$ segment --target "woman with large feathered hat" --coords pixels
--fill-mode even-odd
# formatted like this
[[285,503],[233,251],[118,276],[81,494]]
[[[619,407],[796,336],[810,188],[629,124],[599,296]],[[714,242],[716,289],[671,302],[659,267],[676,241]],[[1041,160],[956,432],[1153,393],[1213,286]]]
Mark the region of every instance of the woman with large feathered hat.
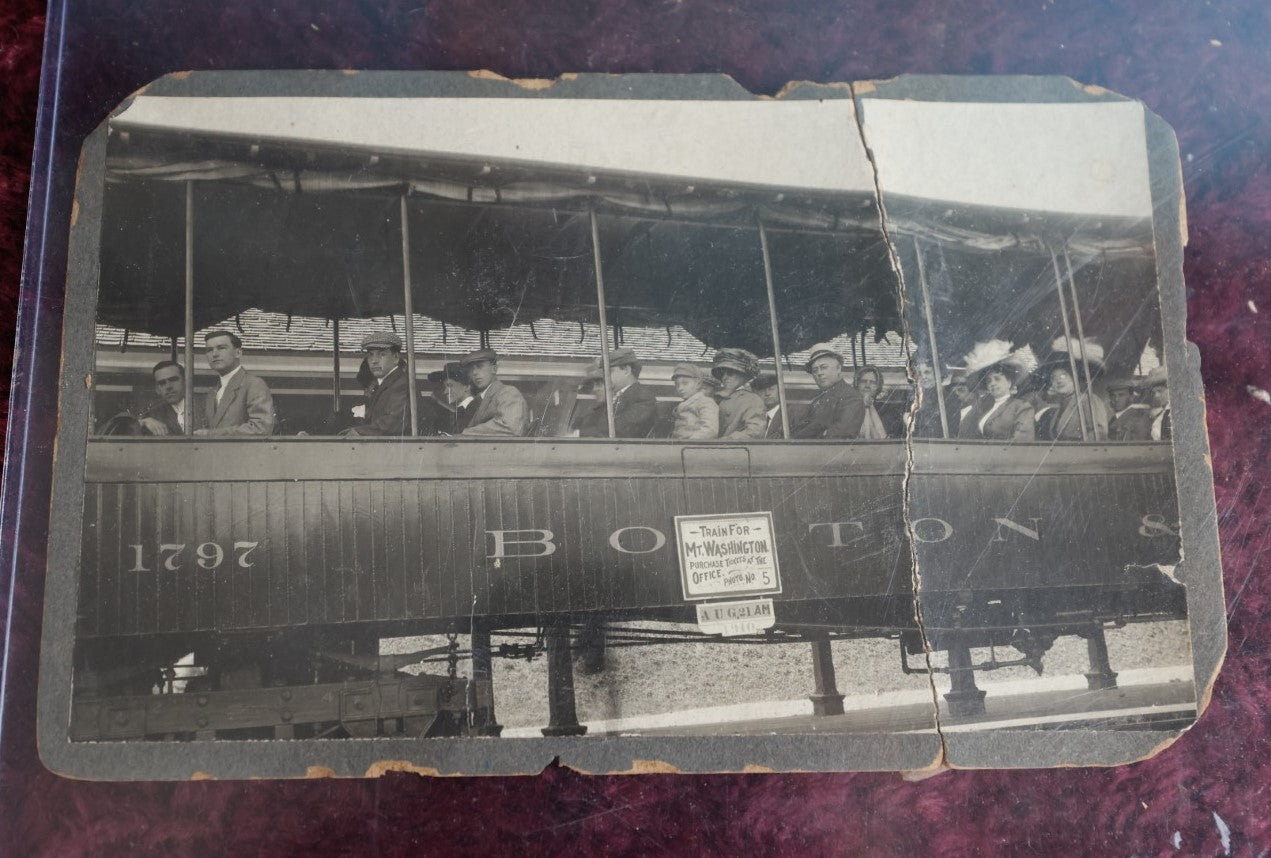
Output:
[[1090,390],[1078,392],[1084,380],[1084,371],[1087,366],[1092,380],[1101,376],[1104,369],[1104,349],[1089,339],[1059,337],[1052,343],[1050,355],[1032,372],[1034,384],[1042,390],[1053,408],[1048,409],[1038,424],[1038,438],[1045,440],[1072,441],[1107,440],[1110,411],[1104,399]]
[[996,339],[978,343],[964,358],[962,369],[967,373],[967,382],[976,397],[973,407],[960,419],[958,436],[962,438],[1017,442],[1033,441],[1036,437],[1033,407],[1015,396],[1017,381],[1028,373],[1034,360],[1028,346],[1014,350],[1009,342]]

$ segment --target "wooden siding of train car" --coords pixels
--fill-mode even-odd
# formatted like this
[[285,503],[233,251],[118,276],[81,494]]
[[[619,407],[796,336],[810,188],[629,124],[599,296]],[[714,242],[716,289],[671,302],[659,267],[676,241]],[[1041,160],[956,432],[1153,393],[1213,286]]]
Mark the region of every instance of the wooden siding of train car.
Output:
[[[673,518],[681,514],[773,511],[783,591],[778,597],[778,621],[803,621],[842,626],[912,627],[912,582],[902,523],[902,443],[842,445],[829,443],[686,446],[678,443],[364,440],[220,441],[114,439],[90,442],[80,598],[80,637],[238,631],[348,623],[389,622],[464,625],[473,617],[490,617],[505,625],[529,622],[544,614],[606,610],[622,616],[693,616],[680,588]],[[195,551],[214,554],[218,545],[225,559],[213,569],[200,566]]]
[[1017,446],[971,443],[917,442],[910,488],[910,518],[915,530],[915,556],[920,569],[922,613],[929,629],[991,625],[1010,612],[985,610],[990,602],[1001,601],[1012,611],[1038,622],[1093,617],[1106,619],[1185,616],[1183,593],[1151,565],[1179,563],[1178,506],[1170,444],[1029,445]]

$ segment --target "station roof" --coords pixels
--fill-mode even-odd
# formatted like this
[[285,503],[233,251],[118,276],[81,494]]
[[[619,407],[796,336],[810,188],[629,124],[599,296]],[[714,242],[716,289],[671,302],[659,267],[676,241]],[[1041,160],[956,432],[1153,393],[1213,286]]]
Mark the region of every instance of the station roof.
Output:
[[[293,317],[251,309],[207,327],[207,331],[219,328],[240,333],[247,351],[331,355],[332,329],[329,320],[310,317]],[[518,359],[589,360],[600,354],[599,326],[543,320],[532,325],[521,324],[489,333],[490,345],[503,355]],[[651,363],[709,363],[714,351],[678,325],[669,328],[623,327],[623,343]],[[457,358],[480,347],[480,332],[456,327],[416,314],[414,321],[417,355],[445,360]],[[341,353],[357,353],[364,334],[387,330],[404,332],[403,316],[344,320],[340,326]],[[870,331],[864,336],[866,362],[890,369],[903,370],[906,364],[901,338],[895,334],[876,343]],[[131,330],[127,338],[128,347],[166,352],[170,347],[170,339]],[[96,342],[100,349],[121,349],[124,344],[124,329],[100,323],[96,329]],[[830,340],[851,367],[854,344],[851,337],[844,335]],[[792,366],[801,366],[809,354],[805,351],[788,355]],[[202,330],[195,341],[201,341]]]

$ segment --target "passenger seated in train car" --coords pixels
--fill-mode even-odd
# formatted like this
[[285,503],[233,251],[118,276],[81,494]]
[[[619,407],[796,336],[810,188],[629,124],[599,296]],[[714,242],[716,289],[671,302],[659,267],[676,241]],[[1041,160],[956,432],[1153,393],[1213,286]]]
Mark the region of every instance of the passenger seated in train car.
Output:
[[[159,399],[145,410],[139,419],[140,426],[148,434],[154,436],[174,436],[187,434],[185,426],[185,380],[183,367],[172,360],[163,360],[154,365],[152,372],[155,391]],[[196,429],[201,424],[197,409],[192,409]]]
[[1150,406],[1137,400],[1141,387],[1140,381],[1128,376],[1118,376],[1107,379],[1105,386],[1110,410],[1108,434],[1109,439],[1115,441],[1142,441],[1151,439],[1151,428],[1153,420]]
[[1058,408],[1055,396],[1046,385],[1039,387],[1030,380],[1023,383],[1027,389],[1021,388],[1018,398],[1030,404],[1034,410],[1035,438],[1042,439],[1051,437],[1053,430],[1053,422],[1058,412]]
[[719,382],[720,388],[716,395],[719,408],[719,439],[727,440],[763,439],[767,429],[766,410],[762,399],[748,388],[748,383],[759,374],[759,362],[757,356],[746,350],[738,348],[726,348],[718,351],[713,358],[712,374]]
[[586,369],[583,378],[579,383],[579,396],[593,397],[592,400],[576,400],[576,412],[571,421],[569,433],[569,437],[607,437],[607,417],[604,405],[603,372],[600,359],[596,358]]
[[472,390],[468,372],[460,362],[446,362],[442,368],[428,374],[427,379],[432,386],[430,398],[432,402],[430,424],[431,434],[458,435],[468,426],[480,403],[481,397]]
[[1035,441],[1036,431],[1033,407],[1017,396],[1016,382],[1027,370],[1026,359],[1022,349],[1012,351],[1010,344],[1003,340],[992,340],[976,344],[963,360],[969,384],[978,394],[976,404],[960,419],[959,438],[1018,442]]
[[802,439],[830,438],[853,439],[858,437],[865,417],[865,404],[863,398],[843,377],[843,357],[829,345],[823,343],[813,346],[805,368],[821,391],[811,402],[798,425],[792,428],[792,437]]
[[[1052,343],[1050,355],[1034,370],[1034,376],[1048,391],[1048,398],[1055,403],[1054,413],[1039,427],[1044,430],[1037,436],[1043,440],[1059,441],[1106,440],[1108,436],[1109,409],[1101,397],[1089,390],[1079,391],[1072,367],[1076,364],[1078,376],[1082,373],[1083,365],[1088,366],[1092,379],[1100,377],[1103,370],[1103,349],[1095,343],[1078,341],[1060,337]],[[1088,423],[1093,419],[1093,435]]]
[[949,423],[950,437],[957,437],[961,423],[961,419],[974,407],[977,397],[975,393],[970,386],[967,372],[963,369],[952,369],[945,383],[945,390],[946,409]]
[[524,396],[516,387],[497,379],[499,355],[492,349],[480,349],[469,354],[461,362],[462,367],[466,370],[471,386],[481,397],[481,401],[460,434],[472,436],[524,436],[529,428],[529,408]]
[[[621,347],[610,354],[610,387],[613,393],[613,403],[615,438],[645,438],[651,435],[657,419],[657,403],[655,393],[638,380],[642,370],[642,364],[633,348]],[[608,437],[608,420],[605,400],[602,395],[580,428],[580,436],[585,437]]]
[[859,437],[863,440],[883,440],[890,437],[875,404],[883,390],[883,379],[881,371],[876,366],[867,364],[858,368],[855,373],[854,386],[861,395],[865,405],[865,414]]
[[701,368],[688,364],[679,364],[673,368],[672,379],[677,395],[683,400],[673,409],[674,424],[670,436],[674,440],[710,440],[718,437],[720,426],[719,407],[711,394],[712,378]]
[[757,377],[751,384],[751,388],[763,401],[765,408],[766,429],[763,437],[770,440],[775,439],[783,439],[783,427],[782,423],[780,397],[777,377],[772,374],[765,374]]
[[1158,441],[1172,439],[1172,419],[1166,367],[1159,367],[1150,371],[1144,382],[1152,408],[1151,413],[1150,439]]
[[266,383],[258,377],[247,372],[242,365],[242,341],[236,334],[222,330],[213,330],[204,335],[206,357],[209,365],[218,375],[219,383],[217,389],[208,393],[205,403],[205,425],[194,430],[193,434],[203,436],[267,436],[273,433],[277,419],[272,395]]
[[406,361],[401,355],[402,341],[397,334],[389,332],[373,332],[364,337],[361,346],[372,379],[366,393],[365,410],[359,421],[353,426],[345,430],[343,434],[358,436],[404,436],[409,432],[410,424],[409,402],[410,398]]
[[[912,421],[913,427],[912,433],[915,438],[940,438],[944,437],[937,394],[937,376],[930,362],[919,360],[914,363],[914,371],[917,381],[915,395],[921,395],[919,407],[913,411]],[[955,435],[954,427],[950,424],[950,436]]]

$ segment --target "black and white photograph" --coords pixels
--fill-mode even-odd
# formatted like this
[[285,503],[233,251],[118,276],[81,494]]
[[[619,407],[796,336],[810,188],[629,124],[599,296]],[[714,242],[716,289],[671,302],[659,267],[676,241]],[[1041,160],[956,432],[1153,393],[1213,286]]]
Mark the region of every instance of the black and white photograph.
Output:
[[[82,540],[69,551],[63,625],[40,670],[69,677],[69,696],[50,730],[73,745],[136,748],[302,748],[312,758],[356,742],[474,743],[492,761],[530,739],[751,740],[748,750],[792,736],[895,739],[897,749],[831,763],[866,768],[1036,764],[988,750],[1089,732],[1175,736],[1197,717],[1188,583],[1219,572],[1183,563],[1168,355],[1158,265],[1162,202],[1154,191],[1148,117],[1139,102],[1111,98],[1029,99],[1026,88],[955,100],[865,85],[792,86],[778,98],[704,96],[686,76],[682,93],[636,80],[591,97],[491,80],[481,96],[181,94],[182,81],[132,96],[104,124],[96,169],[81,174],[82,224],[95,250],[72,275],[64,350],[92,367],[64,391],[60,442],[83,456],[82,481],[60,490]],[[741,768],[704,750],[700,770]]]

